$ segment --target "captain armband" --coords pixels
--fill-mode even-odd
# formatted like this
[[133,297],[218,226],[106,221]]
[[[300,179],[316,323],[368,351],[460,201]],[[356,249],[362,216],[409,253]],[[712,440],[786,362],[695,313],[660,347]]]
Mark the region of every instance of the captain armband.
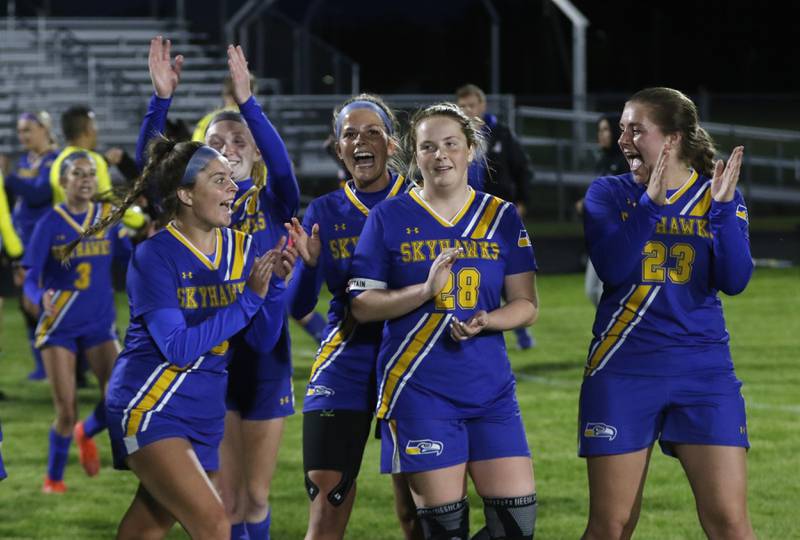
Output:
[[365,278],[352,278],[348,283],[347,292],[358,291],[362,291],[374,289],[387,289],[389,285],[385,282],[377,280]]

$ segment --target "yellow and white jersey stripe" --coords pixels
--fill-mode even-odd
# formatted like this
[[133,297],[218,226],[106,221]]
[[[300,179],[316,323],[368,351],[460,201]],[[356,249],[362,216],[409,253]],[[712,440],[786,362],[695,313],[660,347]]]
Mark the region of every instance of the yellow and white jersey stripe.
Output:
[[661,290],[661,286],[643,285],[632,285],[629,293],[620,300],[618,309],[614,314],[605,330],[590,351],[585,370],[585,376],[591,376],[604,367],[609,360],[624,342],[627,336],[640,321],[653,301]]
[[452,317],[451,313],[426,313],[421,316],[416,324],[401,343],[385,367],[379,391],[379,400],[377,408],[377,418],[390,418],[393,409],[404,388],[420,364],[428,354],[436,341],[448,326]]

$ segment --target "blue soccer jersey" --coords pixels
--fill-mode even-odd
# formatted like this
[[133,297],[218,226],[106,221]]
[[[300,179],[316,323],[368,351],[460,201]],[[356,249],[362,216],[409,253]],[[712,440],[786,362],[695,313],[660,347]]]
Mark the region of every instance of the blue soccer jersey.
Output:
[[381,339],[382,323],[357,324],[348,313],[349,297],[346,290],[351,274],[351,265],[358,240],[371,209],[384,200],[406,192],[412,184],[393,173],[389,185],[381,191],[369,193],[359,191],[352,180],[342,188],[313,200],[305,212],[303,226],[309,235],[314,224],[318,224],[321,243],[321,252],[316,266],[312,268],[299,264],[292,282],[292,315],[298,318],[308,314],[316,305],[323,280],[332,296],[328,313],[328,323],[323,333],[324,337],[313,362],[304,402],[304,412],[325,409],[373,411],[375,401],[375,364]]
[[636,183],[631,174],[596,179],[589,189],[584,202],[586,241],[592,262],[604,284],[604,291],[597,312],[585,373],[590,376],[601,370],[628,374],[671,375],[709,370],[732,370],[726,330],[718,291],[734,294],[743,291],[754,269],[749,247],[747,210],[739,192],[730,203],[719,203],[712,200],[709,179],[692,172],[680,189],[667,192],[667,202],[663,207],[653,203],[645,193],[645,187]]
[[53,151],[47,153],[34,162],[28,153],[23,154],[19,159],[15,167],[5,179],[6,187],[16,197],[12,215],[14,225],[24,245],[28,244],[36,224],[52,207],[52,190],[50,184],[50,169],[58,153]]
[[[265,185],[256,185],[251,177],[236,183],[239,188],[234,205],[234,212],[231,218],[231,228],[252,235],[258,252],[263,253],[275,246],[280,238],[286,234],[283,224],[296,214],[299,208],[299,188],[284,144],[274,127],[265,116],[254,96],[239,106],[242,116],[251,132],[263,159],[267,171]],[[275,346],[270,352],[255,353],[245,345],[237,347],[235,364],[232,368],[232,383],[239,379],[277,379],[290,377],[292,370],[288,318],[284,315]],[[142,167],[146,159],[145,150],[150,139],[163,131],[172,98],[163,99],[153,94],[140,130],[136,153],[137,164]],[[277,306],[279,300],[285,301],[285,284],[276,278],[271,281],[268,300],[276,311],[285,310],[285,306]],[[276,416],[291,414],[291,404],[287,407],[283,396],[278,396],[280,411],[275,411]],[[239,364],[251,363],[239,376]],[[243,388],[237,393],[250,392],[251,388]],[[265,412],[262,416],[272,417],[272,413]]]
[[35,304],[39,304],[44,291],[50,289],[55,290],[53,314],[42,314],[36,330],[36,346],[40,347],[54,340],[54,336],[81,336],[90,328],[102,327],[106,331],[114,325],[115,319],[112,279],[112,264],[115,257],[126,263],[130,253],[130,240],[122,234],[120,226],[113,226],[96,235],[85,238],[76,245],[67,264],[61,263],[59,250],[77,238],[88,227],[112,212],[112,206],[107,203],[92,203],[85,214],[71,214],[63,203],[56,206],[37,223],[22,263],[28,270],[24,287],[25,293]]
[[514,380],[507,355],[502,332],[483,332],[463,342],[456,342],[449,336],[449,326],[453,316],[465,321],[479,310],[491,311],[501,306],[501,294],[506,276],[536,270],[536,264],[529,236],[512,204],[470,188],[469,197],[461,211],[451,220],[443,219],[424,201],[417,190],[384,202],[371,212],[356,248],[349,287],[352,295],[369,288],[398,289],[426,281],[432,261],[446,248],[461,247],[463,252],[452,268],[451,276],[441,293],[410,313],[386,322],[378,362],[377,417],[382,418],[464,418],[517,411]]
[[[229,339],[244,327],[264,302],[245,285],[256,253],[250,236],[226,228],[217,230],[215,252],[205,255],[171,224],[137,247],[128,269],[127,288],[130,304],[130,325],[126,335],[125,346],[116,363],[108,388],[107,407],[116,423],[109,422],[117,453],[132,453],[142,446],[164,437],[181,436],[215,450],[221,438],[225,411],[226,370],[230,356]],[[165,310],[182,314],[185,331],[181,343],[172,335],[161,344],[154,337],[159,328],[149,328],[147,319]],[[217,468],[214,459],[205,468]],[[173,347],[165,352],[166,343]]]

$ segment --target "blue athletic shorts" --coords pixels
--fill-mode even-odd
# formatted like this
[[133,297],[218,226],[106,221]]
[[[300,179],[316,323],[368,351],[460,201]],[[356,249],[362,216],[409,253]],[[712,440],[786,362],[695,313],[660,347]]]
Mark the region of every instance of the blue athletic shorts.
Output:
[[238,412],[244,420],[267,420],[289,416],[294,414],[294,393],[291,375],[278,379],[269,379],[244,381],[230,376],[229,381],[228,392],[226,398],[226,405],[228,410]]
[[531,456],[520,412],[516,411],[506,415],[491,416],[463,419],[444,419],[403,418],[381,421],[381,473],[409,473],[433,470],[473,461],[520,456]]
[[163,439],[172,438],[184,438],[190,443],[204,470],[213,472],[219,469],[219,448],[224,432],[224,416],[208,420],[193,426],[186,419],[176,418],[169,414],[152,414],[145,428],[139,429],[135,435],[127,436],[123,431],[124,411],[107,409],[108,430],[111,441],[114,468],[122,470],[128,469],[125,459],[140,448]]
[[74,328],[69,330],[56,329],[41,337],[37,336],[36,346],[40,349],[48,347],[58,346],[70,350],[74,355],[80,351],[84,351],[108,341],[114,341],[118,339],[115,322],[113,321],[107,321],[96,324],[88,325],[78,329]]
[[629,453],[650,447],[657,439],[664,454],[674,456],[673,444],[692,444],[749,447],[744,400],[741,393],[742,384],[732,371],[668,377],[631,376],[602,371],[584,379],[580,395],[578,436],[579,444],[578,453],[581,457]]

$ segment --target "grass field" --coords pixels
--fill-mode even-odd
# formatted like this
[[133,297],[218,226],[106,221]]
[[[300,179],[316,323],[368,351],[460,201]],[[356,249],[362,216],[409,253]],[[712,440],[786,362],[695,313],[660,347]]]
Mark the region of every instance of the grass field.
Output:
[[[759,538],[780,540],[800,537],[800,522],[795,514],[800,497],[800,392],[800,366],[797,359],[800,348],[800,269],[758,270],[745,294],[723,299],[738,376],[744,383],[752,448],[749,455],[749,508]],[[0,387],[8,396],[0,405],[4,437],[2,450],[9,478],[0,484],[0,538],[88,539],[113,537],[117,524],[131,499],[137,483],[132,473],[112,471],[107,436],[98,436],[104,468],[98,477],[86,479],[77,461],[77,452],[73,448],[65,479],[70,490],[63,497],[39,493],[46,465],[48,429],[53,416],[48,385],[24,380],[31,366],[16,302],[10,299],[4,307]],[[576,457],[576,417],[581,368],[589,339],[593,310],[583,295],[582,275],[545,275],[538,278],[543,311],[535,329],[537,348],[523,353],[509,348],[518,381],[518,394],[534,458],[539,500],[537,539],[576,539],[583,531],[587,509],[587,486],[584,461]],[[677,461],[655,452],[644,496],[644,506],[636,537],[642,539],[698,539],[704,537],[697,522],[690,490]],[[307,517],[307,502],[302,482],[301,416],[289,417],[272,490],[273,519],[272,539],[302,539]],[[394,519],[388,479],[378,474],[378,441],[370,440],[359,480],[359,493],[347,538],[371,540],[401,538]],[[293,327],[297,410],[315,347],[302,331]],[[97,397],[96,387],[80,391],[81,417],[88,413]],[[483,519],[480,499],[471,495],[472,530],[477,531]],[[124,328],[128,315],[124,297],[119,296],[120,326]],[[186,538],[182,530],[176,526],[169,538]]]

